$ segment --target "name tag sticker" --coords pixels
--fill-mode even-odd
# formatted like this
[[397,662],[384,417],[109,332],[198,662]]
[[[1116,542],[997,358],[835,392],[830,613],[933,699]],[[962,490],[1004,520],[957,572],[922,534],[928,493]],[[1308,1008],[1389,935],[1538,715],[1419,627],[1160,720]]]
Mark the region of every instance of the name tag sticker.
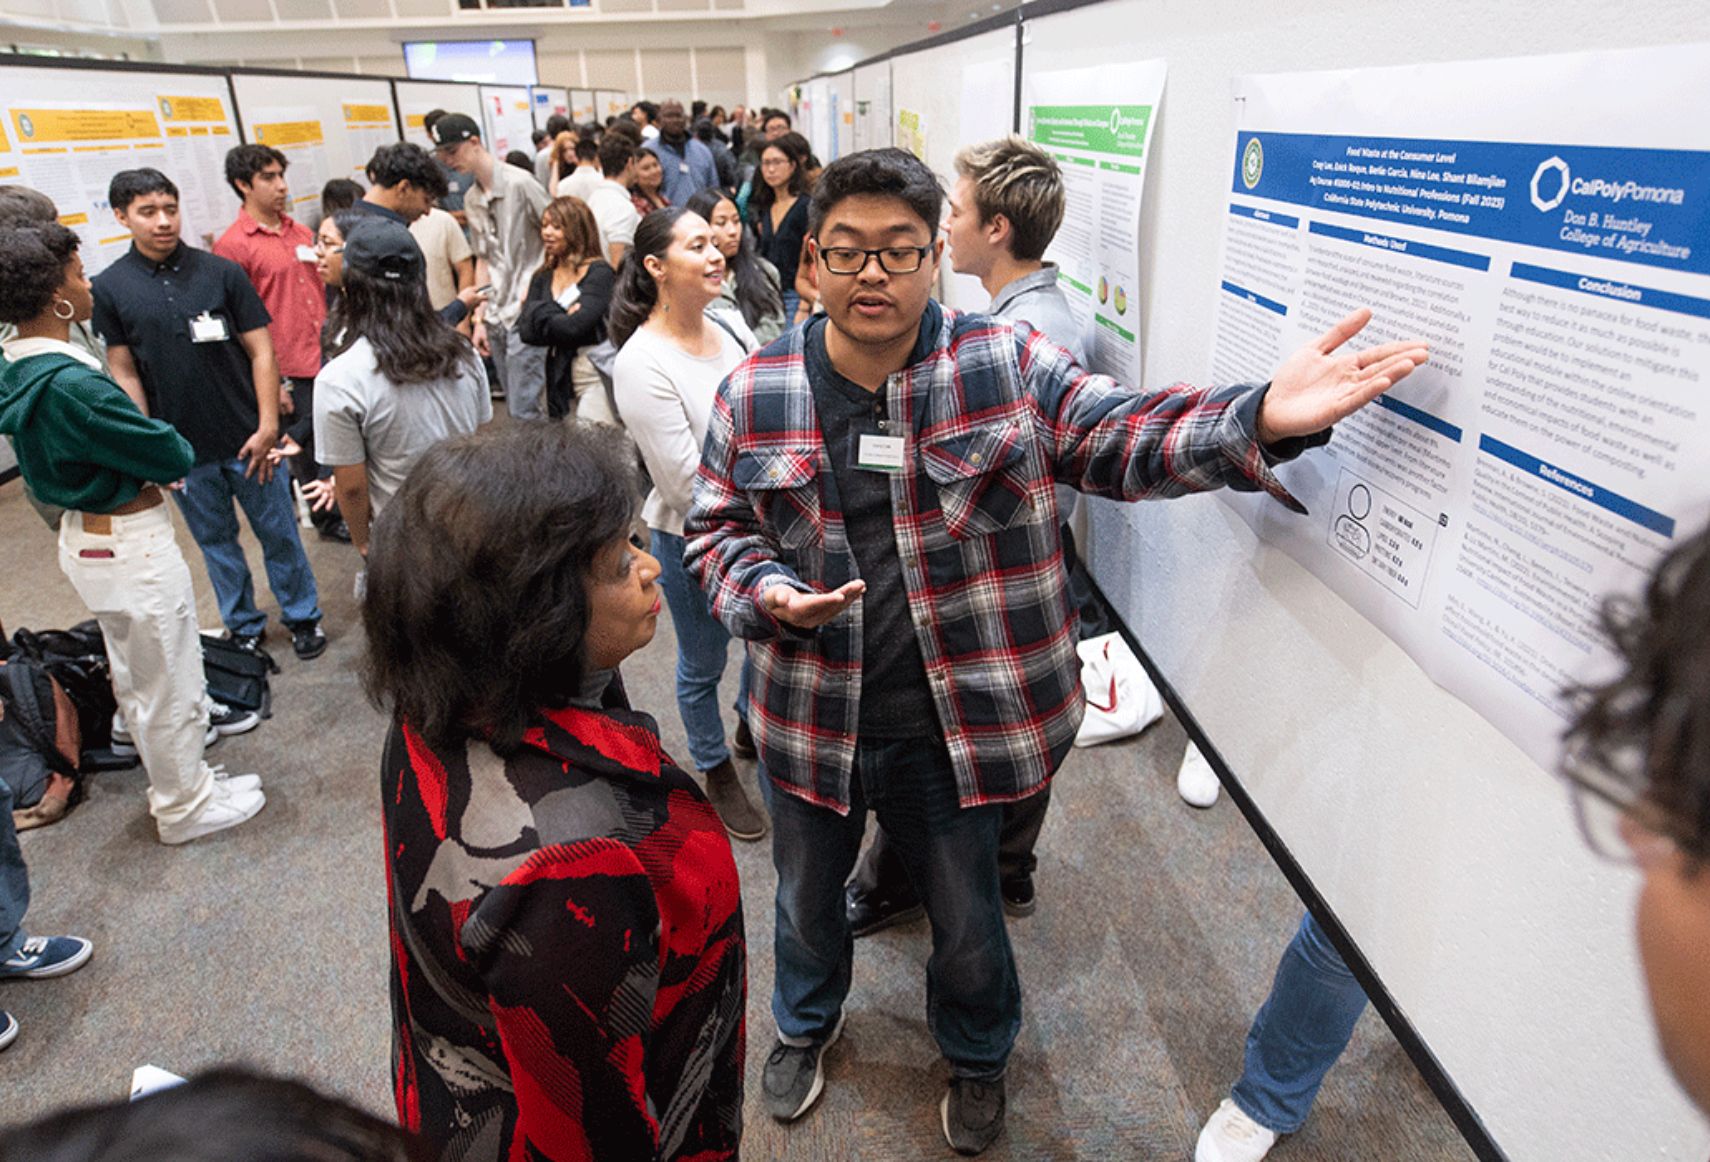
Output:
[[679,163],[679,171],[683,174],[689,174],[691,171],[690,165],[685,161]]
[[220,342],[231,338],[225,320],[213,317],[209,313],[205,312],[191,319],[190,323],[192,342],[199,343]]
[[858,439],[856,461],[856,467],[867,470],[887,472],[896,472],[905,468],[905,442],[903,437],[877,433],[861,433]]
[[300,244],[296,246],[296,257],[298,261],[308,263],[313,263],[317,261],[317,257],[313,247],[305,244]]

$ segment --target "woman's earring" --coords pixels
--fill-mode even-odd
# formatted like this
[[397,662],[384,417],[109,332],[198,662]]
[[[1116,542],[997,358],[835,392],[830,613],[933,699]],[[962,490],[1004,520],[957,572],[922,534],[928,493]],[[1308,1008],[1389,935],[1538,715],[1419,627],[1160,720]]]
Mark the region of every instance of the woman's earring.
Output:
[[[71,321],[75,316],[75,307],[66,300],[56,298],[53,307],[54,316],[62,321]],[[65,307],[65,314],[60,312],[61,307]]]

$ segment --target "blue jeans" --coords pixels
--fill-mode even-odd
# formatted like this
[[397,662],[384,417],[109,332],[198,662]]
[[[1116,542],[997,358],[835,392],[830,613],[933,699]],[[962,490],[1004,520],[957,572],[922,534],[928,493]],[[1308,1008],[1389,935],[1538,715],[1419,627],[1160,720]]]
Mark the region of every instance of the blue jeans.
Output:
[[252,577],[239,540],[239,525],[232,501],[240,503],[263,549],[269,581],[287,626],[318,622],[321,617],[315,580],[301,543],[287,473],[277,470],[267,484],[245,476],[244,462],[234,459],[195,466],[175,495],[189,531],[201,549],[224,623],[233,634],[258,635],[264,631],[267,617],[256,607]]
[[23,918],[28,907],[30,896],[29,879],[12,818],[13,792],[6,780],[0,779],[0,960],[8,959],[20,950],[27,938],[23,925]]
[[1236,1105],[1259,1125],[1280,1134],[1298,1131],[1306,1120],[1323,1079],[1347,1046],[1368,1001],[1362,988],[1316,921],[1308,912],[1281,958],[1270,993],[1255,1019],[1247,1038],[1243,1073],[1230,1094]]
[[[708,598],[683,568],[684,538],[655,529],[651,531],[651,551],[661,564],[660,582],[676,634],[678,648],[675,685],[679,713],[686,733],[691,760],[698,771],[707,771],[730,758],[718,702],[718,688],[726,663],[731,635],[711,613]],[[746,650],[743,646],[736,713],[746,718],[751,674]]]
[[773,1012],[782,1038],[799,1045],[825,1040],[836,1026],[851,983],[853,943],[845,909],[844,885],[857,859],[869,807],[877,814],[927,912],[932,931],[932,952],[927,965],[927,1024],[956,1076],[990,1080],[1002,1075],[1021,1023],[1021,990],[1002,909],[997,864],[1002,806],[959,807],[954,776],[941,738],[859,741],[856,750],[850,812],[845,816],[770,786],[763,767],[760,781],[773,817],[773,860],[777,871]]
[[800,294],[794,290],[793,287],[783,289],[781,295],[784,311],[784,317],[786,329],[794,325],[796,316],[800,303]]

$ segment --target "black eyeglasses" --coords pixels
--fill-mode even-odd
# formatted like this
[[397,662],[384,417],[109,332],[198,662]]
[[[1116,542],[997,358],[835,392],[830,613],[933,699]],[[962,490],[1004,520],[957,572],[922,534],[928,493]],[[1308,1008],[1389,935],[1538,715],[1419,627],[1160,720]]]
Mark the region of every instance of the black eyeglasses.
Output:
[[892,275],[910,274],[918,271],[933,247],[929,245],[918,247],[892,247],[873,249],[846,247],[821,247],[819,253],[828,272],[836,275],[851,276],[860,274],[874,257],[878,258],[882,271]]

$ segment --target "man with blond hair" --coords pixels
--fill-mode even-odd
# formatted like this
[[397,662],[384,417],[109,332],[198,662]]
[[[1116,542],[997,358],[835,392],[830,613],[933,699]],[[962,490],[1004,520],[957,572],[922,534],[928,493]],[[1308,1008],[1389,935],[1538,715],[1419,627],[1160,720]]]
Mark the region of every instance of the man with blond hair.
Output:
[[[1047,152],[1015,134],[963,148],[955,157],[957,179],[950,192],[945,234],[954,271],[979,278],[991,299],[989,314],[1026,323],[1069,352],[1079,364],[1085,362],[1080,325],[1058,283],[1056,264],[1042,260],[1066,213],[1066,193],[1060,168]],[[921,916],[924,910],[882,828],[868,849],[845,893],[852,932],[859,937]],[[999,850],[1000,886],[1006,913],[1016,917],[1030,915],[1037,905],[1032,876],[1038,864],[1034,852],[1050,799],[1049,784],[1033,796],[1005,805]],[[1076,556],[1067,522],[1075,497],[1074,490],[1059,486],[1056,490],[1071,602],[1080,612],[1083,637],[1104,631],[1104,616],[1093,597],[1085,566]]]

